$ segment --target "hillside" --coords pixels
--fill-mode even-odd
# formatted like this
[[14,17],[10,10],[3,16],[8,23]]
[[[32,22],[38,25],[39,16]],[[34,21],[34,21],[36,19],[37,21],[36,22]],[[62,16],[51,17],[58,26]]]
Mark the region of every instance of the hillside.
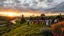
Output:
[[41,30],[48,29],[46,30],[50,29],[50,28],[44,25],[40,24],[41,25],[32,24],[28,25],[24,24],[22,25],[21,25],[17,27],[14,29],[13,29],[9,32],[2,35],[2,36],[6,36],[4,35],[9,36],[26,36],[33,35],[31,36],[35,35],[33,36],[37,35],[42,36],[42,34],[39,34],[43,31]]

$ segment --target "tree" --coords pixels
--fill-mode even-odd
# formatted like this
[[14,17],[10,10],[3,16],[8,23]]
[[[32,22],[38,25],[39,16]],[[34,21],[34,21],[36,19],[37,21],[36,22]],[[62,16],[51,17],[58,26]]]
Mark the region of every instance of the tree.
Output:
[[41,14],[41,17],[44,17],[45,15],[46,14]]
[[41,14],[41,19],[44,20],[44,18],[45,14]]

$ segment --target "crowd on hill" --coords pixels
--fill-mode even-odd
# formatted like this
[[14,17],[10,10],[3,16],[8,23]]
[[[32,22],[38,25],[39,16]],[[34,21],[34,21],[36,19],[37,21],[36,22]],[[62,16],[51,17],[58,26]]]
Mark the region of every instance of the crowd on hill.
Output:
[[[26,22],[27,22],[28,26],[30,24],[40,24],[51,25],[58,22],[63,21],[64,21],[64,16],[60,15],[62,14],[55,16],[45,16],[45,14],[41,14],[41,16],[37,16],[35,17],[31,16],[27,18],[26,17],[25,18],[23,14],[20,18],[20,23],[22,24]],[[18,18],[15,19],[18,21]]]
[[47,18],[44,14],[41,14],[41,16],[36,16],[35,18],[31,16],[30,17],[27,21],[28,23],[29,25],[29,23],[34,24],[40,24],[51,25],[58,22],[63,21],[64,21],[64,17],[61,15],[55,16],[57,17],[51,16]]

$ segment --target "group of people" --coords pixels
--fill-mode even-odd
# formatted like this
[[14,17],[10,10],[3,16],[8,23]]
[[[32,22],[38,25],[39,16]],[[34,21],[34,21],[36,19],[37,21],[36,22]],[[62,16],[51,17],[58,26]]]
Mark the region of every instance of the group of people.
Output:
[[30,19],[27,20],[28,23],[26,24],[40,24],[51,25],[58,22],[62,21],[64,18],[60,16],[54,17],[55,16],[51,16],[48,18],[44,16],[42,17],[37,17],[39,16],[35,17],[35,18],[30,16]]
[[40,16],[33,17],[31,16],[27,18],[23,17],[25,16],[23,14],[20,20],[22,21],[20,21],[21,23],[22,24],[26,22],[27,22],[28,26],[30,24],[42,24],[47,25],[51,25],[64,20],[64,17],[60,16],[62,15],[55,16],[57,17],[53,16],[48,16],[47,18],[44,14],[40,14],[42,15]]

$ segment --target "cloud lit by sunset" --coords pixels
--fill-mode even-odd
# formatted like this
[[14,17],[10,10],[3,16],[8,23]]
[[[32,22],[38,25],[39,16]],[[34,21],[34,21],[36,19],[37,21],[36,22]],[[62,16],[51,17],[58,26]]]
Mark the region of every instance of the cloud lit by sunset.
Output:
[[[56,0],[0,0],[0,15],[5,16],[21,16],[23,14],[25,16],[32,16],[32,15],[36,16],[40,16],[41,13],[43,13],[47,16],[55,15],[59,15],[61,12],[63,16],[64,15],[63,11],[64,13],[64,7],[63,9],[64,5],[64,2],[63,4],[64,0],[58,0],[60,1]],[[44,12],[45,11],[47,12]],[[50,12],[50,13],[49,14],[49,12]],[[54,14],[53,15],[53,13],[54,13]]]
[[[17,9],[16,10],[10,9],[0,9],[0,16],[4,16],[13,17],[17,17],[17,16],[21,17],[23,14],[25,17],[34,16],[39,16],[43,13],[44,14],[47,16],[51,16],[52,14],[52,16],[57,15],[59,15],[60,13],[48,13],[48,11],[45,11],[47,12],[43,11],[39,12],[41,11],[39,11],[27,10],[23,10],[25,11],[21,10],[21,11]],[[64,14],[64,13],[61,13],[63,16]],[[44,12],[46,12],[44,13],[42,12]]]

